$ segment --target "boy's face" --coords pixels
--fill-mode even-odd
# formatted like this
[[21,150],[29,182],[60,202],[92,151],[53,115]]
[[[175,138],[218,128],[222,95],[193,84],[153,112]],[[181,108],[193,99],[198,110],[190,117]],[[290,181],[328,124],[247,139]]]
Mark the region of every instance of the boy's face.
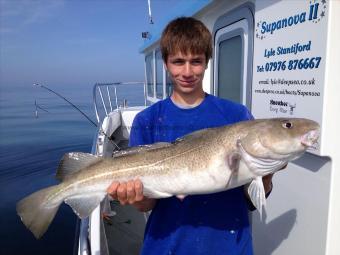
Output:
[[202,90],[202,82],[204,77],[204,73],[207,66],[205,54],[201,54],[195,55],[189,54],[185,55],[179,52],[168,56],[167,62],[165,64],[168,71],[173,82],[174,88],[174,92],[176,92],[188,94],[196,92],[198,90]]

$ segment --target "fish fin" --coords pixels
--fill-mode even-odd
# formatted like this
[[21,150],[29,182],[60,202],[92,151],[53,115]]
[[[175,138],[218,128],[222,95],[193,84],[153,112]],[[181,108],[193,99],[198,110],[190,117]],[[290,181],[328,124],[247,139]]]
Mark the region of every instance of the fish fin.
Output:
[[230,170],[233,172],[238,170],[241,157],[242,156],[238,153],[236,152],[232,152],[234,153],[229,154],[227,158],[228,165]]
[[262,177],[258,176],[251,182],[248,188],[248,193],[251,200],[254,206],[256,207],[260,214],[260,218],[262,218],[262,209],[266,204],[265,192],[262,180]]
[[92,154],[79,152],[72,152],[70,153],[66,153],[61,160],[59,164],[56,176],[57,179],[61,181],[65,180],[69,176],[101,160],[101,158]]
[[26,197],[17,203],[16,208],[17,213],[20,217],[25,226],[32,232],[38,240],[46,231],[54,218],[59,207],[62,202],[62,200],[55,202],[49,204],[47,200],[51,194],[55,192],[55,185],[41,190],[34,193]]
[[178,195],[176,196],[181,202],[185,199],[186,195]]
[[173,143],[174,144],[176,144],[186,140],[192,139],[196,140],[195,139],[201,140],[203,136],[204,137],[205,137],[210,134],[216,132],[215,130],[219,128],[206,128],[204,129],[198,130],[183,136],[176,139]]
[[[158,149],[171,146],[172,144],[173,143],[163,142],[159,142],[155,143],[147,145],[137,146],[143,151],[150,151],[156,149]],[[136,147],[131,147],[134,148]]]
[[88,193],[77,195],[76,195],[69,197],[64,200],[66,204],[68,204],[78,216],[78,217],[82,219],[88,217],[91,213],[100,203],[104,198],[106,194],[105,192],[92,192],[87,194]]

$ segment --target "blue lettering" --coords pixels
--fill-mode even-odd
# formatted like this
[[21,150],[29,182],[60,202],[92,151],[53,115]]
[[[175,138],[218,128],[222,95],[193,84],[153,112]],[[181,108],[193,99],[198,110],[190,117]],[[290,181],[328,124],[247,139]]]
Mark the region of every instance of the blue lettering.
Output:
[[318,9],[319,3],[318,3],[316,4],[315,5],[314,14],[313,19],[317,19]]
[[[266,23],[268,22],[263,21],[261,25],[261,32],[262,34],[269,33],[273,34],[275,30],[279,30],[288,26],[291,26],[296,25],[300,23],[304,23],[306,21],[306,17],[307,13],[305,12],[301,12],[300,14],[296,14],[289,17],[283,18],[279,20],[275,21],[271,23]],[[317,17],[318,6],[317,5],[319,4],[315,4],[310,6],[309,19],[314,19],[314,17]]]
[[302,23],[306,21],[306,12],[303,12],[300,16],[300,23]]
[[281,29],[281,20],[277,22],[277,29]]
[[261,32],[262,34],[266,33],[267,29],[266,31],[266,24],[267,26],[266,22],[263,22],[262,24],[262,28]]
[[272,23],[271,26],[272,24],[271,31],[271,35],[274,31],[275,29],[276,31],[276,23]]
[[291,26],[293,25],[294,20],[292,16],[288,18],[288,25]]
[[309,20],[312,20],[313,14],[314,5],[312,5],[310,6],[309,15]]

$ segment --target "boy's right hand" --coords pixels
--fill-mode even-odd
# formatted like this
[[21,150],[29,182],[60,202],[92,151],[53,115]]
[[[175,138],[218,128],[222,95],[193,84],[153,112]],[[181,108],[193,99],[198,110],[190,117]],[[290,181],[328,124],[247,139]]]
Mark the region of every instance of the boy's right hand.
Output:
[[147,211],[152,210],[156,203],[156,199],[152,199],[148,198],[143,195],[143,183],[138,179],[136,180],[129,180],[131,181],[121,183],[117,182],[112,182],[112,183],[107,190],[107,193],[114,199],[119,201],[123,205],[130,204],[134,206],[141,211]]

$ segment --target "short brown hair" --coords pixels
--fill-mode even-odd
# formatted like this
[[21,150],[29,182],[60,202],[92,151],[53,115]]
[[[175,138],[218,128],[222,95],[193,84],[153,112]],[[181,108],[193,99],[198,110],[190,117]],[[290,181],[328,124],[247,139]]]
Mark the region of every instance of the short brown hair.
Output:
[[190,54],[205,54],[207,64],[212,55],[212,37],[210,32],[204,24],[200,21],[194,18],[190,17],[181,17],[171,21],[162,32],[160,43],[163,61],[167,62],[168,56],[171,54],[176,54],[177,52],[181,52],[184,54],[192,53]]

